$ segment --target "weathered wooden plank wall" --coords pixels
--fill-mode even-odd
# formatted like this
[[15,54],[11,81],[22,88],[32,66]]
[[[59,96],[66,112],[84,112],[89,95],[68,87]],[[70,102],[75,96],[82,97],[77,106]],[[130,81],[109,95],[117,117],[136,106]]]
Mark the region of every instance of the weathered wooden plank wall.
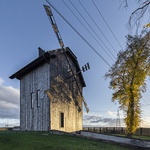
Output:
[[[62,91],[59,95],[57,102],[53,102],[53,100],[51,100],[51,109],[50,107],[51,113],[51,129],[54,130],[60,130],[70,132],[77,131],[82,129],[82,112],[78,111],[78,107],[79,106],[82,110],[82,103],[81,96],[78,89],[73,77],[71,78],[67,78],[72,75],[71,72],[70,68],[66,59],[66,57],[64,54],[60,54],[55,58],[50,60],[51,68],[51,87],[57,84],[57,81],[53,79],[56,78],[58,75],[64,82],[64,86],[62,86],[62,90],[68,91],[67,93]],[[64,124],[65,125],[64,128],[61,128],[60,125],[60,113],[63,112],[65,121]],[[67,57],[74,72],[75,73],[76,73],[76,69],[74,61],[69,57]],[[81,90],[82,88],[78,75],[77,78],[80,89]],[[75,100],[76,101],[78,102],[78,106],[76,104]],[[67,85],[67,87],[63,87],[66,85]],[[65,95],[61,96],[63,92],[63,94]],[[71,96],[69,95],[70,93],[71,95]]]
[[[65,55],[57,50],[52,52],[57,56],[49,59],[51,61],[40,66],[21,78],[21,83],[20,88],[21,92],[20,109],[20,120],[21,130],[42,131],[46,131],[50,129],[61,130],[71,132],[83,129],[82,128],[82,96],[80,95],[79,88],[82,92],[82,85],[80,79],[78,75],[76,76],[77,82],[78,80],[79,90],[78,88],[73,75],[73,77],[69,78],[67,77],[72,76],[71,70],[68,63]],[[47,97],[46,90],[51,91],[52,87],[58,83],[59,89],[56,90],[59,92],[54,95],[57,96],[57,101],[54,102],[54,99]],[[76,67],[75,60],[72,59],[72,56],[67,57],[75,74],[77,72]],[[65,126],[62,128],[60,128],[60,114],[62,111],[64,114]],[[57,77],[59,77],[63,83],[63,86],[58,82]],[[38,99],[37,95],[38,95],[37,91],[39,91],[40,101],[38,107]],[[33,104],[32,102],[33,99]]]
[[[50,116],[49,107],[50,103],[45,91],[46,90],[50,88],[50,71],[49,64],[45,63],[45,64],[32,71],[23,77],[22,76],[20,88],[21,92],[20,112],[20,120],[21,130],[44,131],[45,131],[49,129]],[[41,91],[40,92],[40,98],[39,105],[38,107],[37,100],[37,90]],[[33,106],[31,106],[31,93],[34,93],[32,94],[33,102]]]

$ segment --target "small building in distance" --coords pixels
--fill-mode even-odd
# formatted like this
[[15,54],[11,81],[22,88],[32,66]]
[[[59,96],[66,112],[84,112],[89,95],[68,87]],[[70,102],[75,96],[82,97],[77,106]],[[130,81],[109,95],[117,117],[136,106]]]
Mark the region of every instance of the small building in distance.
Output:
[[[39,131],[58,130],[62,131],[71,132],[82,130],[82,101],[83,99],[82,94],[82,90],[86,85],[83,77],[78,63],[77,58],[70,49],[67,47],[63,49],[58,49],[46,52],[39,48],[39,57],[9,77],[12,79],[17,78],[20,82],[20,127],[21,131]],[[77,75],[73,75],[72,72],[75,74],[79,72]]]

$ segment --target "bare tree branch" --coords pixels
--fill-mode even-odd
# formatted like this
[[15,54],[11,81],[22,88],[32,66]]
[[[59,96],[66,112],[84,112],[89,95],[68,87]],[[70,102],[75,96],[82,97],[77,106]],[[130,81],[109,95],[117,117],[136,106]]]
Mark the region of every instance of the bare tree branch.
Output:
[[[139,5],[139,7],[132,12],[129,18],[128,24],[129,30],[133,31],[132,30],[135,25],[137,28],[137,32],[141,24],[141,20],[144,16],[147,12],[148,13],[150,14],[150,7],[149,9],[150,4],[150,0],[135,0]],[[123,3],[125,8],[128,7],[128,0],[122,0],[122,5]]]

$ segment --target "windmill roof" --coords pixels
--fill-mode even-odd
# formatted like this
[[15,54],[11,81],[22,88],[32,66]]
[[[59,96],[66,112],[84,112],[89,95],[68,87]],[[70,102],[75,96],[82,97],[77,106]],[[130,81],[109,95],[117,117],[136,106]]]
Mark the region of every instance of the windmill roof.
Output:
[[[77,70],[77,72],[81,70],[79,65],[78,62],[77,58],[74,54],[70,49],[71,48],[67,47],[66,46],[65,51],[62,49],[58,49],[49,51],[42,53],[44,54],[40,56],[22,68],[10,76],[9,78],[13,79],[16,78],[20,80],[21,78],[22,77],[27,74],[33,70],[37,68],[45,63],[50,62],[48,61],[52,58],[55,58],[57,54],[66,52],[66,54],[70,56],[74,62]],[[79,76],[83,87],[87,86],[86,85],[82,74],[80,71]]]

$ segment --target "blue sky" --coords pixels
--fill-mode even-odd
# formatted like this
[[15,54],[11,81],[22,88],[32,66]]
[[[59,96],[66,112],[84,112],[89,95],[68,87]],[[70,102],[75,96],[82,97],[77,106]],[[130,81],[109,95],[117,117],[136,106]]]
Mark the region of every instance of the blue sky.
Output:
[[[0,49],[0,125],[15,122],[17,125],[19,117],[19,89],[20,85],[18,80],[13,80],[9,79],[9,76],[33,60],[38,57],[38,46],[47,51],[59,48],[60,47],[44,9],[42,4],[48,4],[43,0],[15,0],[11,1],[5,0],[0,0],[0,42],[1,40]],[[53,10],[53,13],[61,35],[63,39],[65,46],[70,48],[77,57],[81,67],[86,63],[89,62],[91,69],[83,73],[87,87],[83,91],[84,96],[89,106],[91,115],[98,114],[103,117],[110,117],[117,118],[118,103],[111,103],[111,97],[112,91],[108,88],[109,84],[109,80],[105,80],[104,76],[110,67],[83,41],[64,20]],[[135,1],[129,2],[129,8],[120,7],[121,3],[120,0],[113,0],[107,1],[93,0],[103,15],[108,24],[124,50],[126,42],[125,36],[128,34],[127,26],[130,13],[138,6],[133,2]],[[80,4],[78,0],[71,0],[71,1],[84,17],[85,20],[89,23],[93,30],[91,30],[68,0],[64,0],[67,4],[89,30],[98,41],[103,45],[99,40],[93,31],[97,33],[99,37],[103,42],[107,46],[108,50],[105,48],[107,52],[111,51],[111,56],[116,58],[117,54],[121,49],[105,23],[94,6],[91,0],[80,0],[108,40],[112,44],[110,45],[89,17]],[[104,51],[96,41],[91,36],[64,4],[62,0],[49,0],[76,29],[95,49],[111,66],[114,62]],[[150,91],[145,93],[141,102],[144,106],[142,108],[142,117],[149,126],[148,122],[150,119],[148,114],[150,106],[148,100]],[[148,23],[143,19],[142,25]],[[124,113],[120,112],[122,118]],[[111,45],[115,48],[112,49]],[[148,85],[148,91],[150,88]]]

